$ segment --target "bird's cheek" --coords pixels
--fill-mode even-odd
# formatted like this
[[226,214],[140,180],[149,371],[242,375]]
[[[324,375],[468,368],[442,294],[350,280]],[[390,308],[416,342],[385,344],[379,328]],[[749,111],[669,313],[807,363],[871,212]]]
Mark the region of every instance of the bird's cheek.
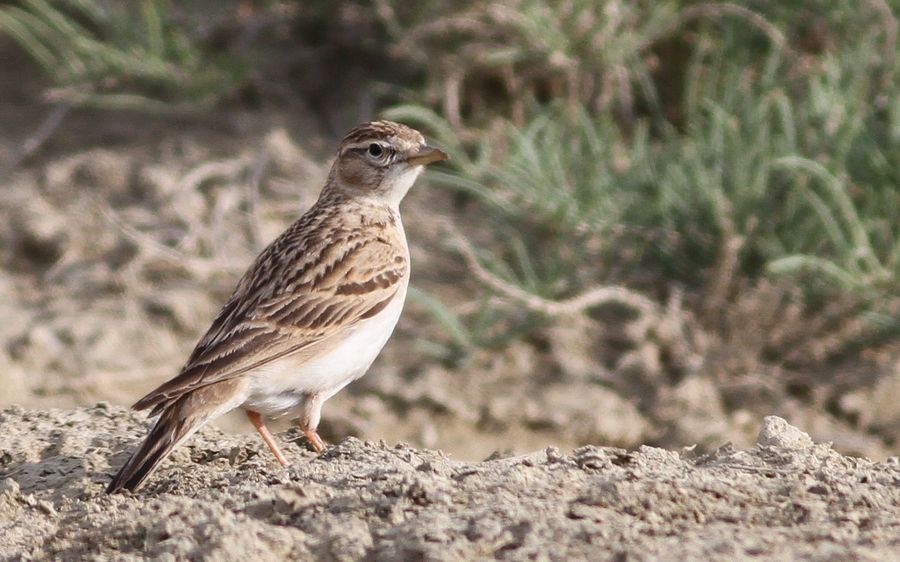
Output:
[[350,161],[340,168],[340,177],[344,184],[350,186],[362,186],[367,184],[367,168],[356,161]]

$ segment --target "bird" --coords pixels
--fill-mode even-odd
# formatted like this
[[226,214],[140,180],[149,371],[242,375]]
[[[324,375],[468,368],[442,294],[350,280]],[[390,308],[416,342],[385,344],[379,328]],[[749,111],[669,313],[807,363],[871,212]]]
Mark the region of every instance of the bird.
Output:
[[410,277],[410,256],[398,205],[427,165],[450,158],[444,151],[427,144],[421,132],[402,124],[381,120],[358,125],[344,137],[317,201],[257,256],[190,355],[177,376],[157,387],[134,404],[134,410],[150,410],[150,417],[159,416],[144,440],[107,486],[106,493],[138,490],[171,452],[209,421],[240,407],[282,467],[289,463],[265,424],[264,417],[294,417],[312,448],[319,454],[327,447],[317,432],[324,402],[365,373],[391,336],[401,314]]

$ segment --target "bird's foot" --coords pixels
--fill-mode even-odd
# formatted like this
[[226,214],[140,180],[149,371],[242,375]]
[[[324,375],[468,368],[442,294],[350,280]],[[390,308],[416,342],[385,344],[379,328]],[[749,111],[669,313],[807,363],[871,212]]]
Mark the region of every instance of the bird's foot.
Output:
[[315,451],[320,454],[324,451],[327,446],[324,440],[320,437],[315,429],[307,429],[303,431],[308,441],[312,446]]

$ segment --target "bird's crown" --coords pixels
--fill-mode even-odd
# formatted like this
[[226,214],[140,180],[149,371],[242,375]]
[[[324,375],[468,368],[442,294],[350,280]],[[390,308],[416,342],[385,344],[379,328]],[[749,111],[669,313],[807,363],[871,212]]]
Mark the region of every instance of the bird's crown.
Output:
[[425,144],[425,139],[421,133],[405,125],[390,121],[380,120],[365,123],[358,126],[347,133],[341,143],[342,152],[348,148],[355,147],[374,141],[380,141],[388,143],[401,150],[411,150]]

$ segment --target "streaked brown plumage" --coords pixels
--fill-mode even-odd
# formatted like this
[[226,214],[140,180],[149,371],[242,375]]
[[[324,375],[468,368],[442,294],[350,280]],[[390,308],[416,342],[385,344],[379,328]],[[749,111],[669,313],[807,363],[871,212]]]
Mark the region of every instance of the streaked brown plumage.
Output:
[[378,121],[356,127],[344,138],[326,184],[316,204],[264,250],[251,265],[178,376],[158,387],[133,405],[138,410],[151,408],[151,414],[160,416],[146,440],[110,483],[107,492],[138,488],[173,448],[210,420],[236,407],[243,408],[280,463],[287,463],[262,421],[262,415],[297,415],[301,427],[318,452],[325,448],[316,431],[323,402],[357,377],[362,376],[388,338],[400,314],[409,278],[409,256],[398,205],[425,165],[448,158],[443,152],[427,146],[420,133],[397,123]]

